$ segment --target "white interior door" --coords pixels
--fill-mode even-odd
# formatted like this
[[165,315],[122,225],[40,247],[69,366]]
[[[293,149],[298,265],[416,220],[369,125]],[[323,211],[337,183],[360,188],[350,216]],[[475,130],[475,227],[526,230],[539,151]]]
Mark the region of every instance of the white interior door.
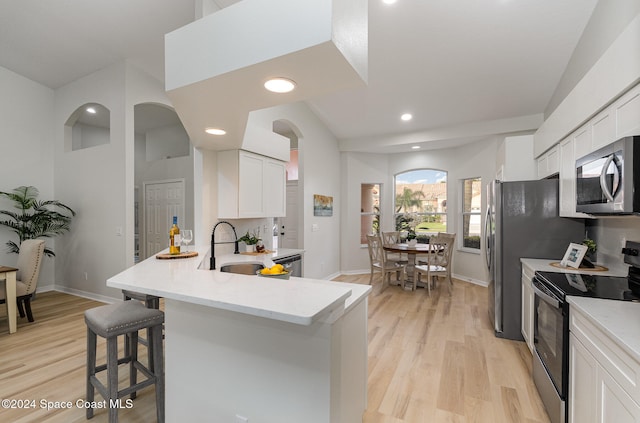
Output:
[[279,231],[280,235],[279,244],[280,248],[299,248],[298,245],[298,181],[287,181],[286,194],[286,216],[279,219],[280,225]]
[[184,194],[185,190],[185,184],[184,180],[173,180],[168,181],[145,183],[144,188],[145,193],[144,202],[144,233],[145,237],[144,244],[145,248],[144,255],[144,259],[170,246],[168,233],[171,226],[173,216],[178,216],[178,226],[184,226],[185,222],[185,198]]

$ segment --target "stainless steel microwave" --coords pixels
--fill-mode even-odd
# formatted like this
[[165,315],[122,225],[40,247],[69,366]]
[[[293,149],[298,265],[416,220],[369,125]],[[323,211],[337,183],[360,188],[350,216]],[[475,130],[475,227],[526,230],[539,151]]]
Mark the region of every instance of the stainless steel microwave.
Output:
[[576,211],[591,214],[640,214],[640,161],[640,136],[630,136],[621,139],[586,156],[576,160]]

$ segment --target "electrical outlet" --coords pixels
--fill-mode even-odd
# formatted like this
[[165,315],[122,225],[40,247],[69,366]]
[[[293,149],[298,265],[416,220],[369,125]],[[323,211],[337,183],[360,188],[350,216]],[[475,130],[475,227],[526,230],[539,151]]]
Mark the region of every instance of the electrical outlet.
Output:
[[240,415],[236,415],[235,418],[235,423],[248,423],[249,421],[250,420],[246,417]]
[[626,238],[624,235],[622,238],[622,248],[625,248],[626,246]]
[[84,272],[85,281],[88,281],[88,273],[86,272]]

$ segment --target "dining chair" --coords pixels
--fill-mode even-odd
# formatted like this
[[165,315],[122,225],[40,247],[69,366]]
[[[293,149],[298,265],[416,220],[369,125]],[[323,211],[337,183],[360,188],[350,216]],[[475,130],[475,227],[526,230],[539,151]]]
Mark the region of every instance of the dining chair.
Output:
[[[30,303],[31,299],[35,296],[42,260],[44,253],[45,241],[37,239],[29,239],[22,242],[20,246],[20,250],[16,267],[18,270],[16,274],[16,291],[17,307],[21,318],[25,316],[25,310],[29,323],[34,321]],[[6,295],[3,283],[0,287],[0,305],[6,301]]]
[[413,288],[415,290],[420,279],[420,276],[426,274],[427,278],[426,285],[430,296],[431,293],[431,284],[435,286],[435,282],[438,277],[446,277],[448,284],[449,294],[451,295],[453,286],[451,275],[453,251],[455,244],[455,233],[440,233],[430,239],[431,252],[427,256],[427,263],[416,265],[414,269]]
[[[401,243],[400,235],[400,231],[392,231],[388,232],[382,232],[382,237],[383,245],[396,244]],[[408,257],[401,253],[396,253],[385,251],[385,254],[388,261],[394,261],[400,264],[408,264]]]
[[406,265],[395,261],[388,261],[384,252],[382,238],[377,235],[367,235],[368,247],[371,268],[370,285],[372,285],[374,273],[376,270],[381,272],[382,276],[382,288],[384,289],[385,280],[387,281],[387,285],[390,285],[390,278],[392,273],[396,273],[396,277],[400,282],[405,280]]

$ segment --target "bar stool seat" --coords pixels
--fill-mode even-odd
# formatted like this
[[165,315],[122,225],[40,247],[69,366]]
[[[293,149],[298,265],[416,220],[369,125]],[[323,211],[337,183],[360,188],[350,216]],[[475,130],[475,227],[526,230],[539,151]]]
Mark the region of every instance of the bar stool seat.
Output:
[[[117,423],[118,400],[128,395],[134,400],[137,391],[155,383],[157,422],[164,423],[164,373],[162,339],[162,328],[164,321],[164,313],[159,310],[147,308],[137,301],[125,301],[121,303],[102,306],[85,311],[85,322],[87,326],[87,364],[86,397],[88,403],[93,403],[96,389],[109,404],[109,423]],[[148,368],[138,361],[137,347],[138,343],[138,332],[142,329],[148,329],[148,343],[154,362]],[[97,335],[105,338],[107,345],[107,364],[96,366]],[[130,382],[128,388],[118,390],[118,364],[129,363]],[[118,359],[117,339],[121,334],[129,337],[130,341],[123,358]],[[95,375],[103,370],[107,370],[107,382],[106,387]],[[86,408],[86,419],[92,418],[94,409]],[[137,383],[138,370],[147,378]]]

